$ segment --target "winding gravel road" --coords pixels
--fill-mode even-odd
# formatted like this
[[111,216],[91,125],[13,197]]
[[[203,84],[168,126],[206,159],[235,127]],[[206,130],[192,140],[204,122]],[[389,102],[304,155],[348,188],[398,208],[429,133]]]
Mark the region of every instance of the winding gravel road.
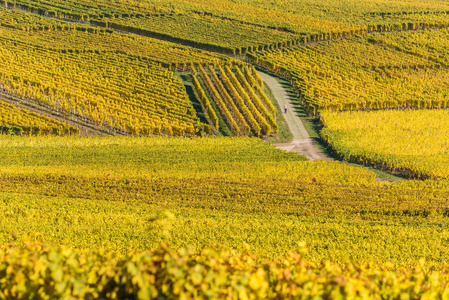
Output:
[[258,72],[268,87],[269,87],[282,110],[284,110],[284,105],[287,104],[287,113],[282,114],[293,136],[293,140],[289,143],[275,144],[276,148],[299,153],[305,155],[310,160],[332,160],[317,148],[311,139],[299,116],[295,113],[292,101],[287,92],[277,79],[270,75],[260,71]]

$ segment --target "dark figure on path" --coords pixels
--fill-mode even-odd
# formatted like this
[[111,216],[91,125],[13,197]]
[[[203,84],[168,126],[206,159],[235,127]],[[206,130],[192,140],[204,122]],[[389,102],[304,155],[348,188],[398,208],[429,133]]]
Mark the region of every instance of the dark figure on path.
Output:
[[285,115],[287,112],[287,104],[285,104],[284,107]]

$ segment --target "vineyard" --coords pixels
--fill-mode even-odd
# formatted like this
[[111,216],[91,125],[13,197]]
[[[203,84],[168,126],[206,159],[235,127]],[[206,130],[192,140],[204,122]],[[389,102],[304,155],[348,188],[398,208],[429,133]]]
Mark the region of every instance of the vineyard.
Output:
[[448,29],[432,31],[376,33],[367,36],[360,35],[350,38],[269,52],[254,51],[249,57],[258,65],[291,80],[300,99],[311,113],[319,116],[324,128],[321,132],[321,136],[339,158],[362,164],[368,165],[413,178],[448,178],[447,168],[448,160],[447,135],[445,123],[448,118],[446,110],[449,106],[447,91],[449,85],[447,47]]
[[164,240],[176,249],[190,244],[197,250],[204,246],[214,247],[224,245],[240,251],[246,250],[243,241],[251,245],[251,252],[261,258],[282,257],[300,241],[307,242],[309,249],[306,258],[314,263],[327,259],[342,263],[352,260],[362,262],[374,260],[411,267],[423,256],[431,267],[448,264],[447,225],[449,185],[442,181],[413,181],[394,184],[376,182],[374,173],[361,168],[348,166],[335,162],[310,162],[298,155],[277,150],[267,143],[255,138],[203,138],[199,139],[179,138],[143,138],[3,137],[0,141],[0,181],[1,243],[20,245],[21,241],[31,238],[82,249],[98,246],[123,253],[130,249],[148,250]]
[[[309,292],[322,294],[339,291],[343,294],[356,293],[341,278],[351,279],[358,292],[373,293],[413,293],[418,296],[430,292],[439,294],[446,293],[444,266],[448,264],[447,228],[449,185],[442,181],[411,181],[394,184],[376,182],[374,174],[366,170],[333,162],[310,162],[298,155],[281,151],[258,139],[242,138],[125,138],[25,137],[3,136],[0,140],[0,212],[1,242],[0,269],[3,298],[27,297],[31,293],[42,295],[74,295],[107,294],[111,298],[136,293],[143,299],[167,293],[192,293],[198,289],[177,290],[176,286],[189,281],[195,287],[201,284],[204,293],[220,293],[230,288],[232,292],[258,293],[259,296]],[[174,249],[156,246],[163,241],[168,242]],[[120,278],[121,284],[109,284],[113,278]],[[223,245],[233,251],[217,250],[218,245]],[[40,242],[64,246],[42,246]],[[308,252],[304,247],[299,241],[306,241]],[[211,281],[215,276],[226,279]],[[150,291],[152,296],[141,296]],[[190,250],[181,250],[189,244]],[[290,253],[296,249],[302,254]]]
[[[261,87],[261,82],[256,86],[256,72],[248,66],[233,59],[154,40],[118,34],[102,29],[93,30],[85,26],[72,27],[59,21],[52,21],[46,24],[45,19],[38,17],[33,28],[28,25],[34,23],[31,16],[18,12],[10,14],[5,10],[0,10],[5,15],[5,21],[0,29],[2,53],[0,58],[4,66],[0,75],[0,87],[5,93],[20,99],[27,99],[66,115],[70,119],[80,119],[121,134],[145,135],[156,134],[179,135],[194,135],[200,132],[211,132],[210,126],[199,121],[182,84],[168,69],[186,71],[198,68],[203,71],[202,77],[207,85],[206,93],[199,84],[195,87],[214,128],[219,131],[216,114],[222,115],[234,135],[268,135],[277,132],[274,107]],[[220,80],[212,71],[209,76],[205,72],[203,66],[217,65],[221,70]],[[223,101],[213,85],[212,80],[223,90],[225,85],[229,92]],[[209,97],[216,105],[217,111],[208,106]],[[111,43],[115,49],[110,48]]]
[[422,178],[449,178],[449,123],[449,110],[409,110],[405,111],[387,110],[386,111],[364,112],[349,112],[341,113],[323,112],[322,116],[325,127],[321,133],[324,139],[333,146],[336,152],[347,160],[372,165],[407,175]]
[[56,18],[73,20],[107,28],[122,30],[214,51],[236,54],[265,49],[274,49],[306,42],[320,41],[376,31],[381,32],[396,30],[411,30],[448,27],[447,14],[449,5],[436,1],[430,1],[425,4],[418,1],[392,3],[384,0],[370,1],[321,1],[288,0],[280,3],[249,0],[230,1],[224,0],[216,0],[205,2],[200,0],[136,1],[122,0],[111,3],[105,0],[97,1],[88,0],[74,1],[2,0],[0,4],[10,9],[20,9]]
[[[344,299],[449,299],[449,130],[449,43],[449,4],[443,1],[333,0],[294,0],[272,1],[248,0],[80,0],[0,0],[0,233],[0,299],[115,299],[204,299],[284,299],[297,298]],[[307,146],[315,146],[328,161],[309,161],[306,156],[277,149],[270,143],[278,143],[286,131],[295,140],[275,146],[307,154]],[[295,134],[294,122],[303,120],[301,135]]]
[[[207,72],[204,67],[199,66],[199,80],[197,77],[197,71],[193,69],[193,83],[200,100],[215,128],[218,129],[218,121],[217,114],[213,108],[209,99],[210,97],[218,110],[219,114],[226,120],[226,124],[230,129],[233,135],[238,136],[259,135],[269,135],[277,132],[278,126],[275,118],[276,108],[263,90],[263,81],[254,68],[249,69],[246,65],[243,69],[236,66],[234,71],[228,66],[223,67],[219,66],[217,71],[213,66],[209,66]],[[203,85],[199,82],[202,81]]]
[[193,64],[206,64],[232,63],[236,62],[229,57],[195,49],[159,40],[142,37],[135,35],[119,34],[109,30],[96,28],[76,23],[71,23],[13,10],[0,9],[2,36],[15,40],[61,52],[83,52],[120,53],[127,54],[135,58],[143,57],[160,64],[164,67],[172,69],[185,68]]
[[197,120],[183,89],[183,85],[166,70],[158,65],[135,59],[123,54],[116,54],[112,57],[105,56],[100,53],[63,53],[19,43],[6,39],[2,39],[1,59],[2,67],[0,78],[1,88],[14,97],[26,99],[30,98],[39,104],[49,107],[66,114],[73,118],[87,118],[99,125],[116,129],[135,134],[165,133],[170,134],[194,134]]
[[[165,15],[163,16],[153,16],[149,18],[103,18],[98,22],[93,21],[93,23],[108,28],[137,33],[143,35],[159,38],[208,50],[231,54],[241,54],[252,49],[263,49],[269,47],[277,47],[277,43],[273,45],[273,40],[277,41],[281,44],[299,43],[299,38],[295,34],[252,25],[242,24],[239,22],[210,17],[203,17],[187,15]],[[234,32],[239,32],[239,36],[235,36]]]
[[[445,90],[448,85],[447,68],[447,61],[443,41],[448,38],[449,30],[436,31],[409,33],[410,38],[407,43],[402,43],[402,50],[397,48],[393,42],[389,45],[387,37],[392,40],[396,37],[403,38],[403,33],[373,34],[368,37],[363,36],[312,45],[308,47],[300,47],[270,52],[256,52],[250,55],[254,61],[264,67],[274,70],[281,75],[291,78],[293,84],[300,94],[302,100],[311,112],[316,113],[323,110],[341,111],[346,110],[361,110],[399,108],[447,108],[449,104]],[[427,38],[426,44],[435,42],[435,46],[430,49],[414,41],[415,34],[417,40]]]
[[[57,29],[47,36],[41,31],[35,33],[4,26],[0,28],[1,50],[0,59],[2,66],[0,77],[0,87],[4,93],[25,100],[30,99],[37,104],[51,108],[57,112],[65,114],[70,119],[90,120],[94,124],[106,127],[111,130],[131,134],[144,134],[163,133],[171,135],[194,135],[198,129],[207,125],[200,124],[189,102],[183,84],[158,62],[141,55],[128,54],[119,50],[104,50],[95,46],[91,49],[85,47],[89,45],[88,40],[96,40],[96,37],[105,36],[104,40],[99,39],[95,42],[104,45],[120,40],[120,36],[103,31],[95,33],[83,32],[83,27],[75,28]],[[68,39],[74,42],[74,49],[64,49]],[[45,44],[32,42],[44,38]],[[171,51],[167,46],[166,56]],[[174,51],[174,57],[181,51]],[[56,45],[61,45],[60,50]]]
[[[39,244],[28,243],[24,250],[7,247],[0,250],[0,270],[6,273],[0,285],[3,298],[45,298],[50,297],[61,298],[68,297],[121,299],[200,298],[263,299],[288,299],[298,297],[355,298],[361,295],[377,299],[383,297],[439,298],[446,299],[449,291],[446,285],[448,278],[446,273],[441,274],[428,270],[422,262],[412,270],[392,270],[391,264],[351,265],[344,267],[330,263],[311,264],[302,256],[308,251],[304,245],[298,245],[297,251],[292,251],[285,258],[274,261],[254,262],[254,256],[248,253],[238,254],[228,250],[215,251],[205,248],[199,256],[187,247],[175,252],[164,244],[154,250],[129,254],[120,258],[112,251],[105,252],[101,250],[77,252],[63,247],[50,247]],[[11,269],[15,269],[19,276],[15,275]]]
[[26,135],[62,135],[77,134],[79,133],[79,129],[75,127],[59,122],[51,118],[31,112],[27,110],[16,108],[15,106],[0,102],[0,133],[3,134]]

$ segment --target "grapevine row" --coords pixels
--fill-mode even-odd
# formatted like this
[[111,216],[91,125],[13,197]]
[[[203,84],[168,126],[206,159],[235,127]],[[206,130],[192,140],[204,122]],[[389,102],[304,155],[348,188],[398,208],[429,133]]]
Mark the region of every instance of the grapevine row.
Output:
[[218,68],[222,82],[226,87],[229,91],[229,93],[233,98],[236,103],[236,105],[245,117],[245,118],[247,122],[251,127],[256,136],[259,136],[261,132],[261,127],[254,117],[251,112],[246,105],[241,97],[236,90],[234,86],[229,79],[224,70],[221,66],[218,66]]
[[[200,74],[222,115],[223,115],[234,134],[241,135],[248,135],[250,131],[257,136],[262,134],[269,135],[273,132],[277,132],[277,124],[274,116],[267,109],[267,107],[273,107],[272,103],[261,89],[259,85],[254,84],[254,88],[247,82],[247,77],[255,83],[256,79],[249,73],[245,76],[238,66],[234,66],[235,73],[227,66],[218,65],[218,72],[217,74],[215,68],[210,66],[207,72],[204,67],[199,66]],[[261,99],[262,98],[270,105],[264,105]]]
[[205,69],[201,66],[199,66],[201,76],[207,87],[214,101],[217,105],[220,110],[222,115],[225,118],[227,123],[231,130],[234,135],[239,135],[240,131],[240,129],[233,117],[228,108],[225,104],[220,93],[218,92],[207,73]]
[[433,178],[434,179],[449,178],[449,115],[448,110],[385,110],[387,111],[355,112],[345,112],[341,113],[321,112],[322,121],[325,126],[321,133],[324,140],[333,148],[337,155],[349,161],[372,166],[391,172],[400,174],[407,177],[425,179]]
[[242,133],[242,135],[248,135],[250,131],[250,128],[245,119],[234,102],[232,98],[224,86],[222,82],[218,77],[214,69],[210,67],[209,69],[209,73],[214,83],[223,97],[226,104],[230,109],[239,126]]
[[236,76],[228,66],[225,66],[225,70],[226,74],[231,80],[231,81],[237,92],[242,98],[243,99],[245,104],[250,110],[254,117],[260,125],[264,132],[268,135],[270,134],[272,129],[271,127],[259,111],[254,104],[252,100],[245,91]]
[[60,135],[79,134],[79,129],[75,127],[59,122],[51,118],[32,112],[22,109],[17,108],[14,106],[0,101],[0,133],[6,134],[25,135]]
[[[130,32],[187,45],[230,54],[242,54],[253,51],[270,50],[335,39],[374,32],[407,31],[422,29],[435,29],[444,28],[449,25],[446,16],[449,8],[432,2],[424,5],[418,1],[410,3],[411,7],[404,7],[383,3],[384,7],[382,12],[373,12],[370,7],[352,3],[342,4],[334,1],[313,5],[309,3],[295,3],[294,8],[289,5],[280,5],[276,2],[272,3],[256,2],[230,3],[219,0],[210,1],[205,5],[198,6],[194,3],[175,0],[159,3],[141,2],[137,3],[123,0],[112,3],[104,0],[97,1],[87,0],[52,1],[18,0],[11,1],[1,0],[0,4],[10,9],[20,9],[60,19],[68,19],[112,29]],[[323,17],[323,10],[328,12]]]
[[346,266],[327,261],[316,264],[310,262],[305,259],[307,248],[305,243],[300,243],[297,249],[278,259],[262,261],[257,261],[253,254],[224,250],[219,251],[203,248],[199,254],[187,247],[176,251],[170,248],[166,243],[162,243],[156,249],[139,252],[131,252],[118,259],[113,251],[95,250],[80,252],[69,248],[44,245],[37,243],[29,243],[22,249],[7,246],[0,250],[0,263],[5,274],[0,286],[5,297],[16,298],[97,298],[122,299],[197,298],[266,299],[284,299],[306,294],[311,297],[335,298],[335,297],[352,299],[361,294],[373,299],[386,298],[396,299],[406,295],[412,298],[433,298],[444,299],[449,291],[448,285],[449,277],[443,267],[433,272],[427,270],[425,263],[420,263],[416,268],[394,270],[391,263],[362,264],[352,263]]
[[196,72],[195,71],[192,77],[193,77],[193,83],[198,95],[199,99],[201,103],[205,109],[215,129],[219,129],[218,118],[205,92],[199,82],[196,76]]
[[[443,37],[447,40],[448,30],[422,33],[409,33],[410,39],[408,43],[401,33],[389,33],[387,39],[382,35],[374,35],[369,40],[359,37],[327,43],[289,49],[282,52],[278,51],[270,52],[257,52],[250,56],[256,63],[281,75],[290,79],[310,112],[315,113],[325,110],[339,111],[346,110],[358,110],[416,108],[447,108],[449,103],[443,88],[449,85],[449,78],[447,74],[448,58],[443,45],[447,45]],[[401,39],[400,48],[394,38]],[[429,40],[434,43],[434,47],[428,47]],[[418,42],[414,42],[415,35],[421,38]]]
[[[282,256],[286,249],[295,249],[298,239],[312,245],[308,258],[314,262],[329,259],[345,262],[348,255],[359,261],[373,260],[414,267],[422,256],[435,267],[448,263],[449,248],[445,241],[448,233],[440,228],[447,225],[449,185],[446,180],[406,181],[393,184],[375,182],[376,175],[368,169],[355,167],[335,162],[311,162],[296,154],[277,150],[269,144],[254,138],[175,138],[157,137],[145,138],[123,137],[90,138],[62,137],[2,137],[0,139],[2,174],[0,179],[1,243],[23,245],[22,241],[33,238],[81,249],[97,247],[100,240],[102,247],[126,253],[129,248],[148,250],[164,239],[164,231],[168,230],[172,238],[168,238],[175,249],[184,245],[200,247],[206,243],[213,246],[225,243],[234,249],[244,250],[241,240],[247,241],[254,253],[269,259]],[[153,226],[147,221],[162,213],[161,208],[171,210],[175,217],[163,219]],[[167,223],[172,224],[165,229],[160,227]],[[41,233],[35,238],[34,231]]]
[[[237,68],[236,71],[237,79],[241,82],[242,86],[247,93],[247,94],[256,107],[258,111],[260,111],[262,115],[267,121],[272,128],[273,128],[276,133],[277,131],[277,125],[274,114],[269,112],[266,107],[246,79],[250,74],[246,76]],[[273,106],[270,108],[274,111],[275,110]],[[271,104],[271,101],[267,102]]]

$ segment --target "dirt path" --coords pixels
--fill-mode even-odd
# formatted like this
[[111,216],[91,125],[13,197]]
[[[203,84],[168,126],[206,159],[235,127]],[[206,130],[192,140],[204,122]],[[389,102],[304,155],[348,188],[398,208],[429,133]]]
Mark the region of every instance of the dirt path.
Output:
[[[277,79],[263,72],[258,71],[265,83],[270,89],[279,105],[283,110],[285,102],[287,105],[287,113],[283,115],[293,136],[293,141],[289,143],[274,144],[276,148],[292,152],[296,152],[302,154],[312,161],[317,160],[324,160],[328,161],[333,159],[326,156],[323,152],[318,149],[310,138],[308,133],[301,120],[300,117],[295,114],[292,103],[292,99],[288,95],[286,90],[282,86]],[[376,182],[388,182],[388,180],[376,176]]]
[[45,107],[37,105],[33,106],[21,101],[14,100],[9,96],[4,95],[0,93],[0,101],[13,105],[17,107],[43,115],[72,126],[76,127],[80,129],[80,136],[107,136],[111,134],[104,131],[98,126],[88,125],[83,122],[79,121],[71,120],[59,115],[55,112]]
[[288,95],[286,90],[282,86],[277,79],[263,72],[258,71],[267,86],[269,87],[282,110],[284,109],[284,105],[287,104],[287,113],[283,114],[287,124],[293,136],[293,141],[289,143],[275,144],[276,148],[296,152],[305,155],[310,160],[332,160],[317,148],[311,139],[299,116],[297,116],[294,110],[292,100]]

